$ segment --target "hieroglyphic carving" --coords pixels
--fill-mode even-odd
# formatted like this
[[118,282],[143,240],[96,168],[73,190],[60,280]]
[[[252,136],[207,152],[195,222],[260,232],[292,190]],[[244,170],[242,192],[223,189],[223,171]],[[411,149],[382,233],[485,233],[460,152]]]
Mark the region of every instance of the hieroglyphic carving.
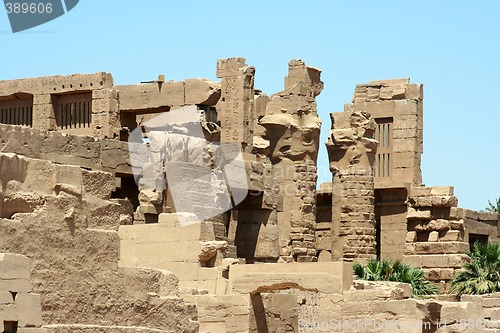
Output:
[[221,142],[239,142],[246,151],[252,146],[253,138],[253,118],[254,107],[253,103],[254,89],[254,77],[255,71],[254,67],[250,67],[245,64],[245,59],[241,58],[228,58],[230,59],[219,60],[217,68],[217,76],[221,78],[222,94],[219,108],[218,109],[219,118],[221,121]]

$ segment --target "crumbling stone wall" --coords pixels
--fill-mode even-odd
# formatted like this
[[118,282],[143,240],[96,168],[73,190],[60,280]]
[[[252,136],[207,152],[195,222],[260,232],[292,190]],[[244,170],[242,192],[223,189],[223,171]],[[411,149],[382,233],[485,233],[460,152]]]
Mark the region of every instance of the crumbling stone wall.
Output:
[[79,332],[79,325],[100,326],[109,328],[108,332],[121,332],[117,326],[134,328],[154,328],[167,331],[197,332],[197,323],[188,320],[196,315],[196,309],[179,299],[178,278],[169,272],[149,269],[122,269],[118,268],[119,240],[117,230],[120,224],[132,223],[132,208],[127,200],[110,198],[114,185],[114,176],[96,171],[92,172],[73,166],[57,165],[47,161],[31,159],[14,155],[0,154],[0,182],[3,188],[3,199],[2,214],[4,218],[0,219],[0,251],[23,254],[32,258],[31,271],[33,291],[41,295],[42,315],[49,331]]
[[[485,236],[487,240],[498,241],[498,215],[490,213],[479,213],[457,207],[458,201],[453,192],[453,187],[422,187],[412,187],[409,199],[409,206],[407,214],[408,224],[408,230],[403,260],[423,268],[427,279],[441,284],[442,289],[445,290],[447,284],[468,259],[466,253],[475,240],[471,235],[469,240],[468,234],[474,231]],[[467,227],[468,223],[472,227]]]

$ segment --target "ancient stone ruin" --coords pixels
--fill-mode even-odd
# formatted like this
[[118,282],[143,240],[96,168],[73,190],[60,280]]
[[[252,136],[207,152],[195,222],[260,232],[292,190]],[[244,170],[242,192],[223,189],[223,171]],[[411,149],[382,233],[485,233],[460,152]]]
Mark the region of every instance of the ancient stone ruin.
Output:
[[254,87],[255,70],[241,58],[230,58],[217,61],[217,83],[207,79],[188,79],[182,82],[166,81],[162,75],[155,81],[135,85],[115,86],[111,74],[99,73],[0,81],[0,254],[0,332],[42,333],[257,332],[458,332],[460,319],[481,320],[497,327],[465,329],[460,332],[500,332],[500,295],[462,296],[461,302],[444,297],[427,300],[413,299],[410,284],[353,280],[352,263],[375,257],[397,259],[423,268],[427,278],[446,292],[453,275],[467,259],[466,252],[474,242],[499,241],[499,215],[460,208],[451,186],[430,187],[423,185],[420,164],[423,147],[423,87],[406,79],[380,80],[356,86],[352,102],[341,112],[331,113],[331,127],[326,144],[333,181],[317,185],[318,157],[321,124],[315,98],[322,92],[321,70],[292,59],[282,92],[268,96]]

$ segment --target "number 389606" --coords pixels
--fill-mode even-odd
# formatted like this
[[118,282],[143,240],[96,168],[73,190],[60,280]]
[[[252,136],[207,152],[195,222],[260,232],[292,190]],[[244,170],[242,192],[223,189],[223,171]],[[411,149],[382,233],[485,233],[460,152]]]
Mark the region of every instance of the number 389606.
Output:
[[15,14],[41,14],[45,13],[49,14],[52,13],[52,3],[6,3],[5,6],[8,14],[14,13]]

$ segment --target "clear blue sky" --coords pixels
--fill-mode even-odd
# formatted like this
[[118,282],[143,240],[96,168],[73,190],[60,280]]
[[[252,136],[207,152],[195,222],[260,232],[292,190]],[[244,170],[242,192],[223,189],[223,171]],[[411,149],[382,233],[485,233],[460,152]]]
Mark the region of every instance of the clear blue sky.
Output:
[[[410,77],[413,83],[424,83],[424,152],[422,165],[424,184],[429,185],[454,185],[460,206],[475,209],[484,209],[488,201],[500,196],[498,137],[500,118],[500,18],[500,1],[255,1],[167,1],[81,0],[79,5],[62,17],[26,32],[11,34],[5,9],[0,8],[0,80],[49,75],[105,71],[113,73],[116,84],[131,84],[154,79],[163,72],[168,80],[181,80],[192,77],[205,77],[215,80],[216,59],[235,56],[245,57],[248,64],[256,67],[256,87],[265,91],[268,95],[282,90],[289,59],[301,58],[308,64],[322,69],[325,88],[318,98],[319,113],[323,120],[322,143],[329,129],[329,112],[342,111],[344,103],[350,102],[356,84],[378,79]],[[325,150],[322,146],[320,181],[330,180]]]

